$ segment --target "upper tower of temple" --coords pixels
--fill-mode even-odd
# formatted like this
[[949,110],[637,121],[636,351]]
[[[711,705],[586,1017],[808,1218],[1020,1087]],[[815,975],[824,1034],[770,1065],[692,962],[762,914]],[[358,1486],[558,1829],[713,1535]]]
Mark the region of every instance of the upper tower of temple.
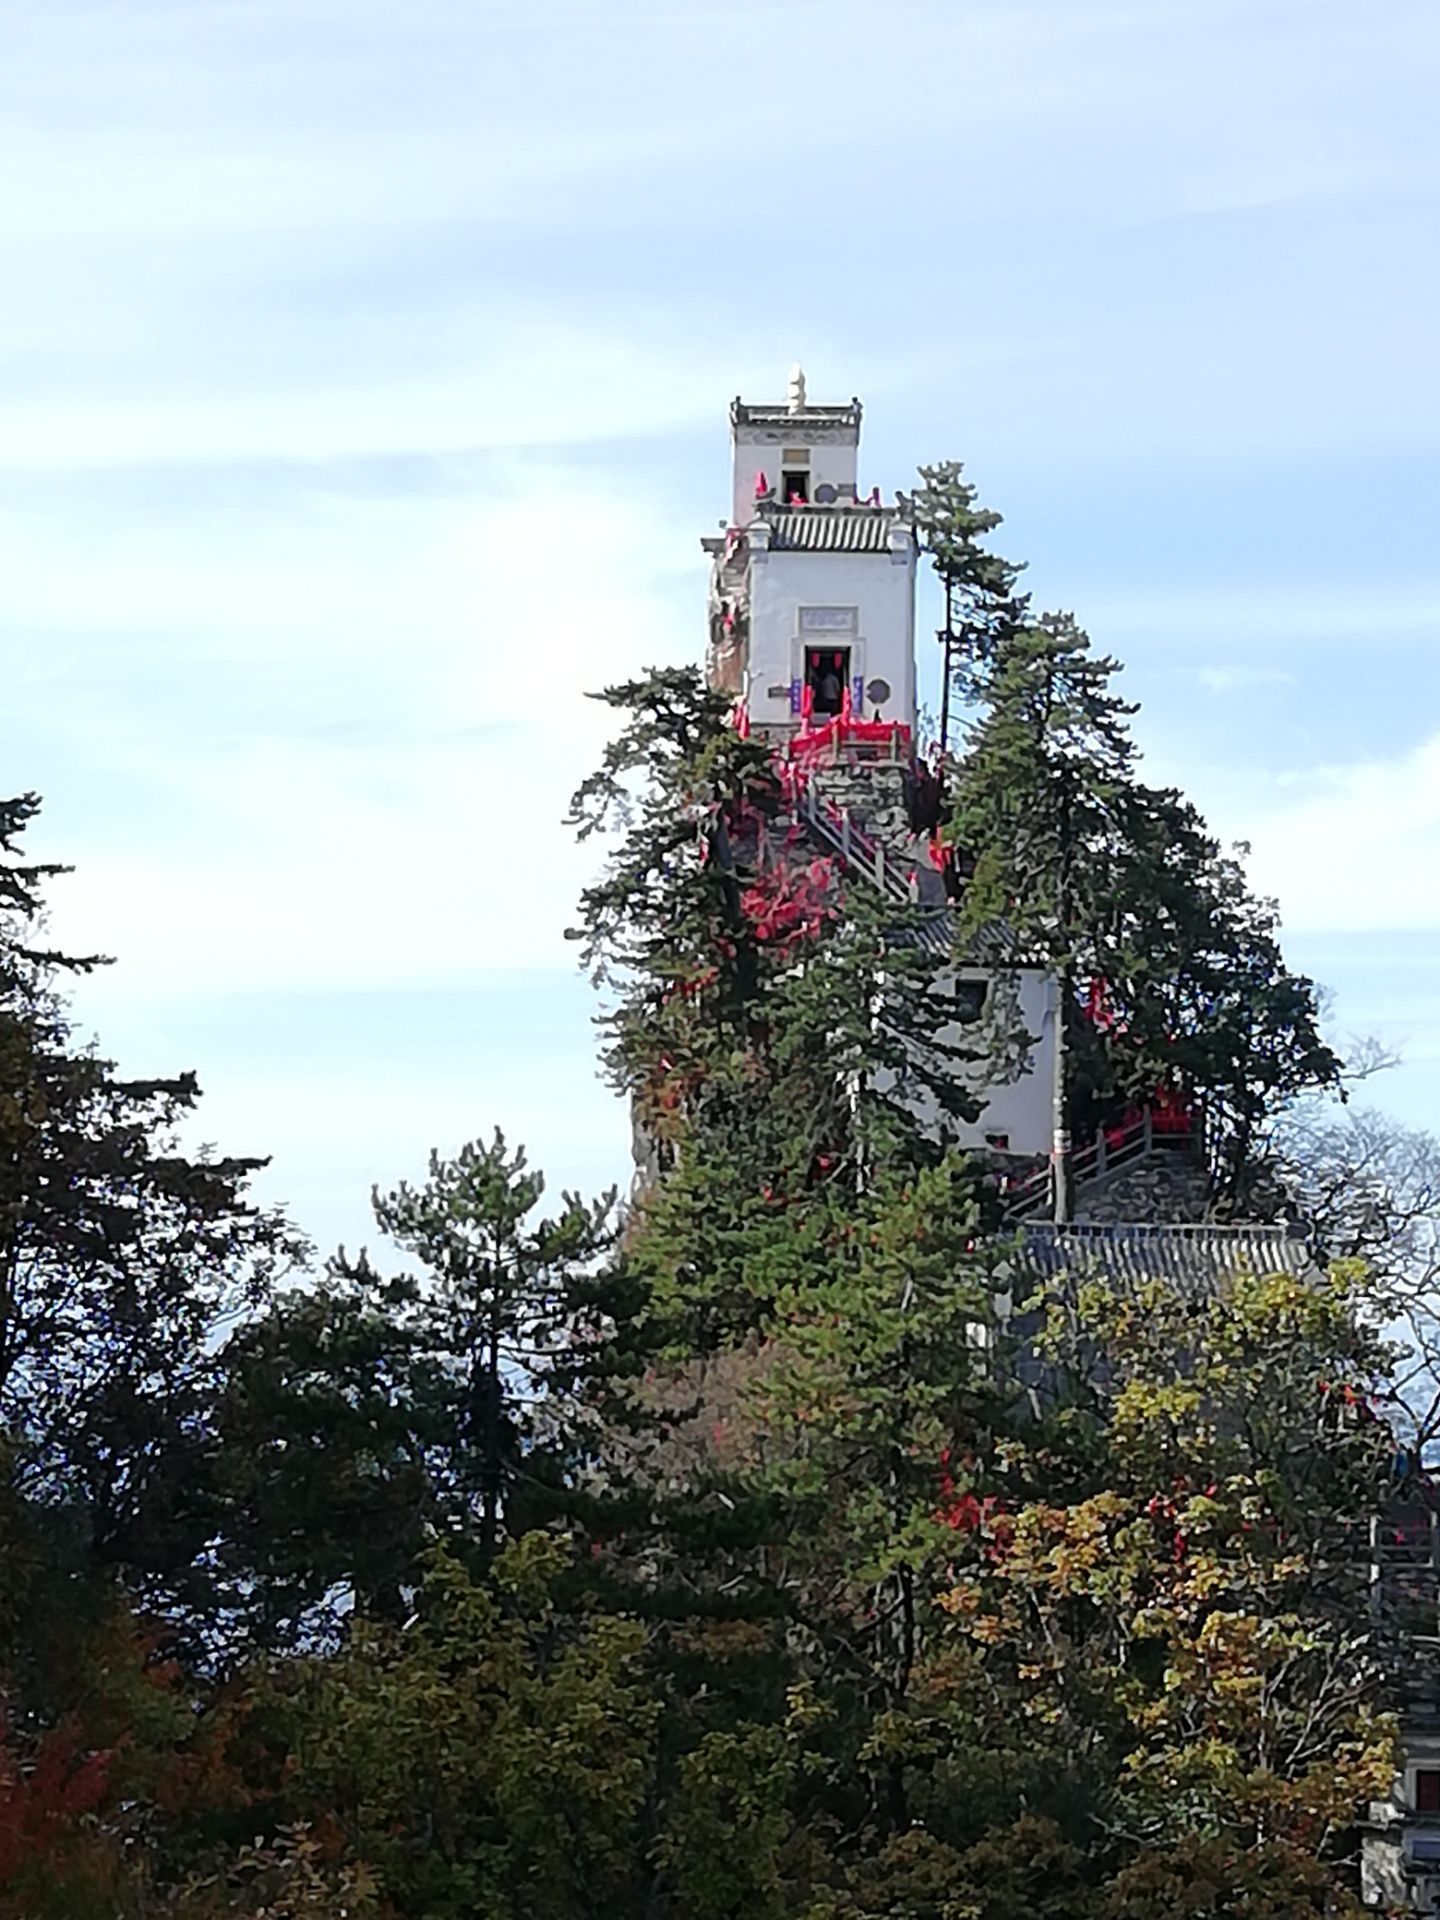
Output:
[[748,404],[737,396],[730,409],[732,452],[732,524],[744,525],[754,516],[756,500],[769,494],[781,505],[820,503],[855,502],[862,405],[857,398],[844,405],[812,406],[808,402],[804,372],[797,366],[790,372],[786,402],[780,405]]
[[810,405],[803,373],[796,367],[784,403],[752,404],[737,398],[731,406],[732,490],[730,518],[723,535],[703,542],[713,557],[709,681],[743,700],[750,723],[769,731],[797,730],[830,717],[881,718],[915,728],[914,601],[916,546],[907,504],[883,502],[878,487],[863,492],[858,476],[861,404]]

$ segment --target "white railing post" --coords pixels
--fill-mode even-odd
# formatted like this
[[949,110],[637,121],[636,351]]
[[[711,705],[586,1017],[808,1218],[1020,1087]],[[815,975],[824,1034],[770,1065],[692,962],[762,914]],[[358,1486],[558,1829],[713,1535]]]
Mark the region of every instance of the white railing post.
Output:
[[850,814],[847,808],[842,814],[841,843],[842,858],[849,864],[851,856],[852,823]]
[[1370,1607],[1372,1619],[1378,1624],[1382,1616],[1383,1604],[1382,1571],[1380,1561],[1380,1523],[1378,1517],[1372,1516],[1369,1521],[1370,1571]]

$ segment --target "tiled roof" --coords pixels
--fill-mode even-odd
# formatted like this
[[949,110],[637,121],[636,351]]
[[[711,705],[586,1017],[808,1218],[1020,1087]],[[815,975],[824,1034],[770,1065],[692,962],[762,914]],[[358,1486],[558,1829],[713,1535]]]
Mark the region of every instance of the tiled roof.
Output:
[[789,428],[803,434],[806,424],[818,426],[852,425],[859,431],[863,407],[857,397],[845,404],[831,406],[809,405],[794,410],[787,403],[765,404],[744,403],[738,396],[731,405],[731,421],[734,426],[748,425]]
[[1241,1273],[1264,1275],[1280,1273],[1302,1277],[1316,1268],[1310,1244],[1284,1225],[1089,1225],[1081,1223],[1063,1227],[1044,1224],[1026,1226],[1012,1262],[1019,1271],[1036,1281],[1052,1280],[1064,1274],[1079,1279],[1092,1272],[1133,1285],[1159,1279],[1191,1293],[1206,1293]]
[[899,511],[859,506],[834,507],[810,506],[767,513],[771,530],[770,550],[868,552],[888,552],[890,529],[901,522]]

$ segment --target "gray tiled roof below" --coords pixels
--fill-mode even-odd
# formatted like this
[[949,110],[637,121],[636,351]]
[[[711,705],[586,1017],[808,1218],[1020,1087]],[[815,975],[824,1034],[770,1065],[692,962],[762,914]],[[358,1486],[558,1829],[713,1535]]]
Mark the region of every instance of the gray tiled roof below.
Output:
[[1161,1279],[1184,1290],[1207,1291],[1240,1273],[1306,1275],[1317,1265],[1308,1242],[1286,1226],[1201,1224],[1035,1225],[1026,1227],[1010,1262],[1017,1272],[1039,1282],[1067,1274],[1078,1279],[1093,1271],[1134,1285]]

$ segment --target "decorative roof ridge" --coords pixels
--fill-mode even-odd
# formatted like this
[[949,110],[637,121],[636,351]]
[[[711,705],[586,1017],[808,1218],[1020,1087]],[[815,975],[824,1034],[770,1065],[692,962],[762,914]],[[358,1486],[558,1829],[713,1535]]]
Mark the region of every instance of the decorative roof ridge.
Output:
[[817,425],[853,425],[858,429],[861,423],[863,408],[857,396],[847,403],[838,405],[809,405],[793,409],[784,401],[772,403],[746,403],[737,395],[731,404],[730,415],[732,427],[759,423],[769,425],[791,422],[802,427],[807,421]]
[[1248,1240],[1275,1244],[1308,1243],[1307,1235],[1299,1224],[1283,1222],[1120,1222],[1078,1221],[1062,1224],[1051,1221],[1025,1222],[1021,1230],[1026,1237],[1093,1239],[1112,1241],[1116,1239],[1189,1240]]
[[1210,1291],[1243,1273],[1282,1272],[1301,1280],[1318,1272],[1316,1253],[1304,1233],[1280,1224],[1216,1222],[1071,1223],[1027,1222],[1015,1236],[1013,1259],[1018,1270],[1051,1283],[1068,1275],[1073,1282],[1091,1267],[1126,1285],[1157,1281]]
[[757,499],[754,504],[758,513],[798,512],[820,516],[830,514],[888,514],[895,517],[909,518],[911,510],[909,499],[898,498],[890,502],[844,496],[832,501],[783,501],[777,497]]
[[768,497],[756,499],[753,504],[754,519],[772,526],[803,522],[889,529],[894,525],[914,526],[913,502],[903,496],[887,502],[845,496],[832,501],[784,501],[773,493]]

